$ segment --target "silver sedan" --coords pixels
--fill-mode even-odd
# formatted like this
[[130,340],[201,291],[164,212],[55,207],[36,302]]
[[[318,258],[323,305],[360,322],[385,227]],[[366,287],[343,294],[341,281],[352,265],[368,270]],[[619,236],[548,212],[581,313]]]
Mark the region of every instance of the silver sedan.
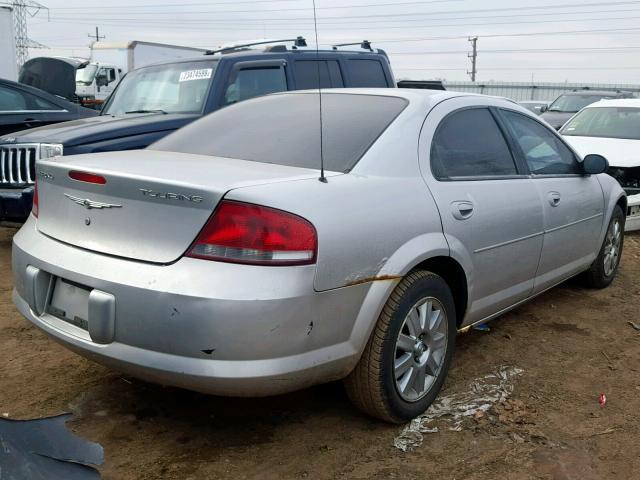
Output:
[[26,318],[72,350],[94,360],[143,379],[219,395],[256,396],[276,394],[343,378],[350,398],[365,412],[387,421],[402,422],[422,413],[436,397],[448,372],[457,332],[491,319],[579,273],[589,287],[604,288],[614,279],[622,253],[626,198],[617,181],[603,173],[608,162],[599,155],[578,156],[558,134],[525,109],[505,99],[438,91],[345,89],[322,92],[322,126],[317,92],[280,93],[240,103],[205,117],[144,150],[53,158],[37,163],[37,192],[31,217],[13,240],[14,303]]

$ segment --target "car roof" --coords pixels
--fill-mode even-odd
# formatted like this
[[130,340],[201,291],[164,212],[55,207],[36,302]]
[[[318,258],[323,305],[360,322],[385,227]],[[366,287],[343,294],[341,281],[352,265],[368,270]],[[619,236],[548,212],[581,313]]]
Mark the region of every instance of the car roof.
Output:
[[[410,101],[420,101],[426,99],[436,99],[440,101],[450,98],[461,97],[477,97],[496,98],[507,101],[515,105],[517,103],[504,97],[498,97],[479,94],[475,93],[441,90],[402,88],[332,88],[330,89],[322,89],[322,94],[340,94],[386,96],[404,98]],[[279,92],[271,95],[290,95],[301,94],[318,93],[318,89],[310,89],[306,90],[296,90]]]
[[[253,56],[266,57],[281,57],[286,55],[297,56],[299,55],[304,56],[317,54],[315,49],[303,48],[281,50],[273,49],[264,49],[248,48],[221,54],[220,53],[190,57],[156,62],[134,69],[136,70],[152,66],[203,61],[215,61]],[[336,56],[355,55],[378,56],[386,58],[386,54],[380,49],[374,49],[373,51],[365,50],[339,50],[319,49],[318,54],[325,56]]]
[[[424,89],[398,88],[335,88],[331,89],[322,89],[322,95],[332,94],[339,95],[360,95],[381,96],[401,98],[405,99],[416,108],[421,109],[429,109],[441,102],[448,99],[464,97],[473,98],[483,97],[488,99],[499,100],[503,101],[525,111],[527,110],[510,99],[503,97],[484,95],[475,93]],[[318,94],[318,89],[313,89],[309,90],[298,90],[286,91],[270,94],[275,96],[284,95]]]

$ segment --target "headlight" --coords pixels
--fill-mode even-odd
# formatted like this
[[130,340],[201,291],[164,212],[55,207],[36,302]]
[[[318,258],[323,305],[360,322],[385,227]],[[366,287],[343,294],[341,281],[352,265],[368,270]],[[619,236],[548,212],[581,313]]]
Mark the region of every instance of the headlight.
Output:
[[63,144],[40,144],[40,158],[45,159],[50,158],[56,156],[63,156]]

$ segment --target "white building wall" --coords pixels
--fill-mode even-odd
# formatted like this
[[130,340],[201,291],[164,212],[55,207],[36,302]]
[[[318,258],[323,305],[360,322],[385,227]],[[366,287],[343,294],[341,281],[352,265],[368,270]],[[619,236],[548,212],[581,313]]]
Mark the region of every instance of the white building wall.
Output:
[[13,21],[13,13],[11,8],[7,6],[0,6],[0,78],[16,81],[18,77],[18,73],[17,68]]

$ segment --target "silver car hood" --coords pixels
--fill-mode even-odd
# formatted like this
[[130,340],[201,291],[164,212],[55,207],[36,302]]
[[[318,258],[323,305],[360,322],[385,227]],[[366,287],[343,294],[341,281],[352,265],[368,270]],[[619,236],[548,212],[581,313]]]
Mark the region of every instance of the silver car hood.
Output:
[[[39,206],[37,228],[42,233],[66,243],[102,253],[156,263],[170,263],[181,257],[191,244],[224,195],[230,190],[262,184],[312,178],[319,173],[313,170],[218,157],[145,150],[60,157],[38,162],[37,167]],[[87,183],[69,178],[69,172],[74,170],[102,175],[106,180],[106,185]]]

